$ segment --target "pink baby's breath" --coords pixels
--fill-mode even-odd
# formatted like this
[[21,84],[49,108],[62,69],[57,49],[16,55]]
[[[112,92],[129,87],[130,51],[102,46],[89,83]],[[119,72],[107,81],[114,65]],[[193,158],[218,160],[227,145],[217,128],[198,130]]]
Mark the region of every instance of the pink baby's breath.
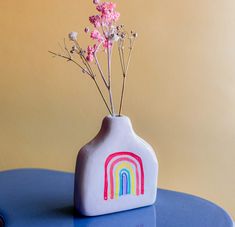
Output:
[[104,2],[102,3],[97,5],[96,10],[101,13],[100,17],[101,17],[103,23],[109,26],[110,25],[114,22],[115,22],[119,19],[120,15],[120,13],[115,11],[116,5],[115,3],[111,2]]
[[116,7],[116,3],[110,2],[104,2],[100,4],[96,7],[97,10],[103,14],[109,13],[113,12]]
[[97,45],[95,44],[92,46],[88,46],[87,49],[87,54],[86,59],[88,62],[92,62],[94,59],[94,55],[97,50]]
[[90,16],[89,19],[90,23],[94,25],[94,27],[100,27],[101,25],[101,17],[98,15],[92,15],[94,16]]
[[90,54],[91,55],[87,55],[86,59],[88,62],[92,62],[94,59],[94,55]]
[[103,46],[105,49],[113,47],[112,46],[112,42],[108,39],[106,38],[103,44]]
[[95,29],[95,30],[91,32],[91,36],[89,36],[93,39],[99,41],[97,42],[101,42],[105,39],[104,38],[100,33],[99,31]]
[[120,17],[120,13],[119,12],[115,12],[112,14],[112,18],[115,22],[118,21],[119,17]]

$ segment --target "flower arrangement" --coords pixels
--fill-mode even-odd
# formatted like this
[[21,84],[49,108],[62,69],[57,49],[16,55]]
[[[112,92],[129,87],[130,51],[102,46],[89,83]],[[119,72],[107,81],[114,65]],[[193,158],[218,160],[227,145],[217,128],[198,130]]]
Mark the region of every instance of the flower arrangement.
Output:
[[[89,20],[93,28],[90,32],[89,26],[84,29],[85,33],[90,35],[90,38],[94,41],[94,45],[90,45],[84,50],[80,45],[78,39],[78,32],[69,32],[68,37],[72,44],[69,49],[64,38],[64,47],[60,45],[62,52],[60,53],[49,51],[54,57],[60,57],[77,65],[83,73],[87,74],[94,82],[103,101],[109,112],[112,116],[116,115],[113,101],[112,88],[112,84],[111,80],[112,76],[111,66],[112,62],[112,53],[115,47],[117,48],[122,74],[122,86],[120,98],[120,103],[118,112],[118,116],[120,116],[122,111],[123,101],[125,90],[126,79],[130,62],[135,40],[137,37],[137,33],[133,32],[127,32],[122,24],[117,24],[120,17],[120,13],[116,11],[116,4],[112,2],[101,2],[98,0],[93,0],[93,4],[94,4],[98,13],[89,17]],[[105,74],[103,68],[100,63],[98,53],[107,55],[107,74]],[[108,92],[109,100],[109,105],[96,78],[99,75],[104,86]],[[128,48],[124,48],[127,44]]]

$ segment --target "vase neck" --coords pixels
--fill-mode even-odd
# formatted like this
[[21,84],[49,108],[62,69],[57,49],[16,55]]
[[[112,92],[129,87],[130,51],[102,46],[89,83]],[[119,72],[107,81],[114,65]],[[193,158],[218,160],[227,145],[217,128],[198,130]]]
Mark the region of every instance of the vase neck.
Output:
[[108,115],[110,116],[106,116],[103,120],[101,128],[101,132],[105,133],[106,132],[120,133],[124,134],[129,133],[133,133],[132,123],[131,123],[130,119],[126,116],[114,116]]

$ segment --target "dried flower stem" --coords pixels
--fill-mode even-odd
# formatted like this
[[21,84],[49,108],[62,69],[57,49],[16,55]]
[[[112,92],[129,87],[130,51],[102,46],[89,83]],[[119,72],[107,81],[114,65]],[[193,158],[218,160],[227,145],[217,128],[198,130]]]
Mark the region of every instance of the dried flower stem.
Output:
[[[72,30],[68,35],[68,39],[72,42],[71,49],[67,47],[65,38],[63,41],[64,43],[64,48],[59,44],[61,49],[61,53],[57,53],[49,51],[54,57],[57,56],[65,59],[74,63],[86,74],[93,80],[109,112],[113,116],[115,116],[115,108],[114,104],[111,79],[112,77],[112,52],[114,48],[114,43],[117,42],[118,46],[118,51],[121,65],[122,75],[123,76],[119,110],[119,115],[121,114],[125,90],[126,79],[131,57],[134,41],[138,34],[132,31],[131,30],[130,34],[126,31],[123,24],[117,25],[120,15],[120,13],[116,11],[116,4],[112,2],[101,2],[98,0],[92,0],[98,13],[89,17],[90,22],[94,28],[90,33],[90,37],[95,43],[87,46],[87,49],[83,49],[78,42],[78,32]],[[99,62],[97,53],[101,46],[107,56],[107,67],[103,68]],[[127,38],[130,43],[127,53],[124,48]],[[101,75],[101,84],[99,83],[96,75]],[[89,29],[87,26],[84,30],[85,33],[89,34]],[[104,92],[102,90],[104,84],[105,91]],[[108,93],[108,97],[106,97],[106,92]],[[102,94],[105,92],[105,96]],[[94,62],[94,65],[91,63]]]
[[[119,58],[121,65],[122,73],[124,73],[124,68],[122,55],[121,50],[121,49],[118,45]],[[119,45],[120,45],[120,44],[119,43]]]
[[108,88],[110,103],[112,115],[115,115],[114,107],[113,102],[112,92],[111,79],[111,67],[112,47],[110,49],[109,42],[108,45],[107,51],[108,65]]
[[91,77],[92,77],[92,74],[83,67],[77,62],[70,57],[57,53],[51,51],[47,51],[50,53],[54,56],[60,57],[66,59],[68,60],[66,61],[70,61],[77,65],[82,71],[86,73]]
[[102,98],[104,103],[105,103],[105,105],[108,110],[110,114],[112,114],[110,109],[101,90],[96,80],[96,77],[89,63],[84,56],[85,55],[80,55],[81,58],[83,62],[86,66],[92,75],[93,75],[92,78]]
[[[91,67],[89,63],[86,59],[83,53],[82,49],[79,45],[77,41],[76,40],[74,41],[76,48],[79,50],[75,52],[80,56],[80,57],[83,63],[86,67],[88,71],[89,71],[91,75],[95,76]],[[65,49],[67,49],[66,44],[65,45]]]
[[102,43],[101,42],[97,48],[97,50],[94,54],[94,56],[96,63],[97,66],[102,79],[106,87],[107,89],[109,85],[108,84],[105,78],[104,74],[102,70],[99,62],[97,57],[96,52],[97,52],[99,48]]
[[54,56],[60,57],[66,59],[68,61],[70,61],[77,65],[82,71],[89,75],[94,82],[99,92],[104,103],[110,114],[112,114],[112,113],[108,105],[100,88],[99,85],[96,80],[95,75],[94,76],[92,69],[90,72],[89,63],[88,65],[84,65],[89,69],[86,69],[79,64],[79,63],[72,59],[70,55],[68,56],[67,56],[60,54],[50,51],[48,52],[50,53]]
[[122,42],[121,49],[121,53],[123,66],[124,72],[125,74],[125,61],[124,48],[124,39]]
[[96,77],[91,78],[93,79],[98,90],[107,108],[110,114],[112,115],[112,113],[106,101],[100,88],[95,78]]
[[122,86],[120,102],[119,111],[118,115],[120,116],[121,114],[123,103],[123,102],[125,91],[126,78],[128,71],[129,66],[132,52],[133,50],[135,38],[134,37],[132,42],[132,38],[129,38],[130,44],[129,49],[129,53],[128,55],[126,67],[125,66],[124,54],[123,45],[123,41],[122,43],[119,47],[119,54],[122,67],[123,75]]
[[70,53],[67,47],[66,42],[64,37],[64,48],[67,54],[70,58],[72,58]]
[[128,71],[131,58],[131,55],[134,47],[135,39],[134,37],[132,42],[132,40],[130,37],[129,41],[130,41],[129,53],[127,62],[125,74],[127,74]]

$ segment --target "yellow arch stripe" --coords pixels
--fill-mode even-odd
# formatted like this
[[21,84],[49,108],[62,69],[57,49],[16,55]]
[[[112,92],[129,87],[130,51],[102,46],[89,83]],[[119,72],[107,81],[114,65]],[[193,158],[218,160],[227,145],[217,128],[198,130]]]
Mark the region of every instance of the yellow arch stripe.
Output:
[[114,195],[116,199],[118,198],[119,194],[119,188],[120,190],[119,183],[120,185],[119,178],[119,173],[121,169],[125,168],[129,170],[130,171],[131,183],[131,194],[135,195],[135,176],[132,165],[131,164],[131,163],[123,161],[123,162],[117,164],[117,166],[115,170],[115,191]]

